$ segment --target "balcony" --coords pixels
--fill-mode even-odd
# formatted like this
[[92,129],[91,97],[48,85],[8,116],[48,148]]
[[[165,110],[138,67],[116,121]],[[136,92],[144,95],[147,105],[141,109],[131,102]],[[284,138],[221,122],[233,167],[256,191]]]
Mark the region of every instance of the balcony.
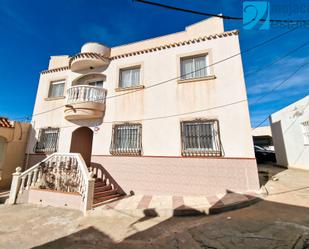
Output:
[[108,59],[101,55],[100,54],[87,52],[88,53],[80,53],[70,58],[70,65],[71,71],[76,72],[87,69],[106,66],[109,64],[109,59]]
[[107,90],[101,87],[97,87],[86,85],[79,85],[71,87],[67,91],[67,102],[65,112],[65,118],[68,120],[74,120],[95,119],[102,118],[105,110],[105,102]]
[[99,67],[105,67],[109,65],[109,61],[110,49],[104,45],[97,43],[87,43],[81,48],[81,52],[75,55],[70,58],[69,65],[70,69],[74,72],[78,72],[84,70],[91,69]]

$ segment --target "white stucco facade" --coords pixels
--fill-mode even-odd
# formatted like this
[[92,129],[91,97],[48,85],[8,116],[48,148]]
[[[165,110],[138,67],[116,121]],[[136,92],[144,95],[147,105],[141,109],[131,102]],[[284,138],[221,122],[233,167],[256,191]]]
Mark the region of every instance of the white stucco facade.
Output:
[[278,164],[283,166],[300,168],[309,170],[309,142],[306,137],[308,133],[307,132],[307,121],[309,124],[309,97],[308,95],[300,100],[294,103],[271,115],[270,120],[277,161]]
[[[98,160],[109,170],[111,175],[116,171],[117,179],[128,191],[131,187],[128,181],[131,176],[122,177],[117,170],[119,157],[110,154],[113,125],[126,122],[134,122],[142,125],[142,153],[139,158],[149,158],[149,164],[153,163],[152,158],[161,157],[182,159],[181,121],[199,119],[218,120],[220,136],[222,147],[222,156],[217,159],[219,163],[228,164],[229,157],[234,160],[245,160],[247,164],[242,163],[244,168],[235,170],[242,173],[244,178],[244,184],[237,190],[257,189],[258,185],[245,85],[242,66],[241,56],[236,56],[221,63],[216,63],[240,52],[238,31],[224,32],[223,23],[220,18],[211,18],[188,27],[184,31],[173,34],[112,48],[108,51],[110,60],[107,66],[92,67],[74,73],[70,68],[70,56],[52,56],[50,62],[48,70],[41,73],[33,115],[33,129],[28,148],[29,160],[29,167],[40,155],[33,152],[41,128],[52,127],[59,128],[58,151],[63,152],[70,152],[72,132],[82,126],[90,127],[94,131],[92,143],[92,160]],[[64,112],[67,101],[67,96],[56,98],[47,98],[51,82],[59,80],[65,81],[65,93],[77,79],[86,75],[104,75],[103,87],[107,90],[106,104],[103,117],[98,119],[67,120]],[[180,81],[180,59],[184,57],[206,54],[210,65],[208,78]],[[141,89],[135,89],[131,90],[119,89],[119,75],[120,69],[134,66],[140,66],[140,81]],[[160,161],[159,165],[153,165],[157,172],[164,172],[164,162]],[[207,157],[200,157],[200,167],[207,167]],[[147,188],[147,173],[142,181],[140,191]],[[219,181],[226,181],[222,188],[229,188],[229,180],[224,180],[221,175]],[[185,158],[186,162],[181,167],[190,167],[190,158]],[[137,166],[144,170],[148,167],[146,161]],[[104,158],[108,158],[108,166],[106,163]],[[233,186],[237,186],[237,178],[235,182]],[[91,43],[87,48],[91,50]],[[125,163],[121,157],[121,164]],[[235,168],[238,164],[234,162]]]

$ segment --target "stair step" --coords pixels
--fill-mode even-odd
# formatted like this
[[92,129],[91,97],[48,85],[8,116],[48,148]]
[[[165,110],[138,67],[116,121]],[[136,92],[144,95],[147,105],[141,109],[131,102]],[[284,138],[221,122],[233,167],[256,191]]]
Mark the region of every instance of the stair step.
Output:
[[94,189],[94,193],[101,192],[105,191],[112,190],[112,186],[110,185],[106,185],[104,186],[95,187]]
[[106,186],[106,183],[101,181],[99,182],[95,182],[95,188],[98,187]]
[[106,182],[107,179],[105,178],[106,179],[98,178],[96,176],[95,181],[96,182],[100,182],[101,181]]
[[119,194],[113,194],[115,195],[106,196],[94,199],[93,202],[94,206],[93,204],[94,207],[95,205],[98,206],[96,204],[100,205],[102,203],[109,200],[121,197],[123,195]]
[[100,192],[94,193],[94,199],[95,199],[107,196],[113,195],[118,193],[117,190],[118,189],[113,189],[115,190],[111,190]]

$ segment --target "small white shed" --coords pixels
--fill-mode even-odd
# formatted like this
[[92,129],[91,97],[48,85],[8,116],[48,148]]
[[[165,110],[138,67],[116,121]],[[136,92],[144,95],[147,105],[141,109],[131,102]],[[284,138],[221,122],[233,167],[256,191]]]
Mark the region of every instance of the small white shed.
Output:
[[278,165],[282,165],[288,167],[292,167],[305,169],[309,170],[309,102],[309,95],[292,104],[271,115],[270,120],[273,139],[276,155]]

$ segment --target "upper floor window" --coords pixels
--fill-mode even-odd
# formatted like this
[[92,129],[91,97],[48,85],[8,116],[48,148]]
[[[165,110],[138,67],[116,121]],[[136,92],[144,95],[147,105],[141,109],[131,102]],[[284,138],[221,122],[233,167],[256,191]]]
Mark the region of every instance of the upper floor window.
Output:
[[49,98],[60,97],[64,96],[64,91],[65,81],[54,81],[50,83],[49,93],[48,96]]
[[302,128],[304,140],[304,144],[309,145],[309,121],[306,121],[302,123]]
[[119,125],[115,125],[113,128],[113,132],[111,148],[110,150],[111,154],[116,155],[141,155],[142,147],[141,138],[142,140],[141,134],[142,136],[142,125],[140,124],[123,124]]
[[98,87],[103,88],[103,81],[101,80],[99,81],[93,81],[88,83],[88,85]]
[[181,78],[182,80],[189,79],[204,77],[209,75],[208,64],[208,56],[206,55],[197,55],[199,56],[181,58]]
[[48,153],[52,153],[57,151],[57,147],[59,134],[59,128],[48,128],[44,129],[40,129],[38,140],[35,147],[35,152],[41,152]]
[[182,151],[182,156],[221,156],[221,150],[219,134],[219,126],[217,120],[198,120],[194,121],[186,121],[181,123]]
[[140,67],[132,67],[134,68],[130,68],[122,69],[120,71],[120,78],[119,87],[122,88],[126,88],[138,86],[140,85]]

